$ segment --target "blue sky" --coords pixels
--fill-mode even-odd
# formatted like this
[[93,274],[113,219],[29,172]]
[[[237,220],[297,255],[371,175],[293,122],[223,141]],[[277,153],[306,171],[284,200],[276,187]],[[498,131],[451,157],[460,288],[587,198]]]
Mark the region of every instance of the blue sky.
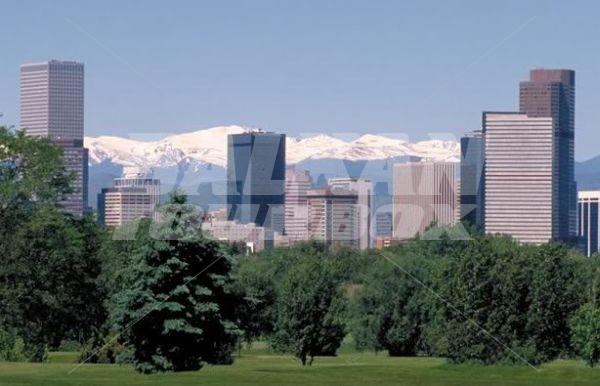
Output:
[[5,114],[0,123],[18,125],[18,73],[20,63],[56,58],[82,60],[86,66],[86,135],[129,135],[135,133],[172,133],[225,124],[241,124],[294,134],[317,131],[328,133],[403,133],[411,140],[425,139],[433,133],[450,133],[456,136],[480,126],[482,110],[516,110],[518,105],[518,82],[527,78],[530,67],[571,68],[577,71],[576,120],[576,159],[581,160],[600,154],[600,75],[600,4],[592,1],[308,1],[37,1],[0,0],[3,18],[0,39],[0,111]]

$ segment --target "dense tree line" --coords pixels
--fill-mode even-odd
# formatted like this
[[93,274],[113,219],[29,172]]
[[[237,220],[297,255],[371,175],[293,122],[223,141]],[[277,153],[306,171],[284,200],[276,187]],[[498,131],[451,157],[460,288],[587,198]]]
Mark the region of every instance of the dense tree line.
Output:
[[[597,291],[600,280],[597,258],[588,259],[564,246],[551,244],[539,246],[520,245],[508,237],[474,235],[470,240],[451,240],[452,229],[439,229],[437,240],[418,239],[405,245],[380,251],[321,250],[310,244],[294,248],[269,252],[242,260],[237,265],[235,282],[245,288],[250,306],[250,315],[261,315],[258,320],[248,320],[242,328],[253,333],[246,339],[266,338],[276,348],[280,348],[279,335],[290,336],[289,330],[301,331],[293,327],[301,315],[307,317],[302,325],[306,331],[309,327],[326,331],[323,320],[310,322],[310,316],[301,311],[290,313],[287,309],[289,281],[296,277],[298,268],[310,261],[318,261],[321,279],[326,276],[343,292],[335,292],[340,299],[330,309],[335,314],[341,334],[327,333],[329,347],[335,347],[347,335],[353,339],[358,349],[384,351],[391,355],[422,355],[446,357],[452,362],[503,363],[525,363],[533,365],[559,358],[582,356],[591,365],[598,362],[600,337],[597,300]],[[317,281],[306,272],[307,283],[294,291],[298,310],[307,310],[302,300],[307,292],[318,290]],[[302,358],[304,354],[298,347],[306,340],[306,333],[295,337],[296,346],[288,343],[287,350]],[[328,308],[319,303],[314,305],[318,309]]]
[[69,190],[69,177],[62,166],[60,150],[44,139],[28,138],[21,133],[0,127],[0,360],[44,360],[46,352],[71,341],[82,347],[82,362],[130,362],[141,372],[193,370],[208,364],[230,364],[236,347],[258,340],[267,341],[273,350],[295,355],[303,364],[311,364],[316,356],[335,355],[345,338],[362,350],[386,351],[389,355],[425,355],[446,357],[452,362],[536,364],[562,357],[580,357],[593,367],[600,359],[600,257],[587,258],[562,245],[521,246],[508,237],[473,234],[470,239],[457,238],[456,229],[435,227],[423,238],[382,251],[357,251],[308,242],[289,248],[279,248],[247,256],[242,246],[225,244],[205,237],[200,230],[200,215],[181,193],[174,192],[169,202],[161,206],[159,220],[143,219],[109,231],[97,225],[92,216],[77,219],[62,212],[59,201]]

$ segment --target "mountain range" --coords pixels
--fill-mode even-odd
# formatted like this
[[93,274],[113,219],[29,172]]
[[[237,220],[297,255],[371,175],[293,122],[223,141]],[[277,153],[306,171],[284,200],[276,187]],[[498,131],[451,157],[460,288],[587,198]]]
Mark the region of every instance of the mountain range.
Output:
[[[113,136],[85,137],[85,145],[89,150],[90,176],[89,205],[96,208],[96,196],[103,187],[111,186],[114,178],[121,176],[124,167],[133,167],[153,171],[155,177],[160,179],[162,192],[167,193],[175,187],[184,188],[194,203],[211,203],[221,205],[225,202],[226,188],[224,181],[227,155],[227,135],[258,131],[259,129],[240,126],[220,126],[181,134],[170,135],[158,140],[135,139]],[[305,137],[286,136],[286,163],[299,169],[310,171],[315,185],[322,186],[329,177],[361,176],[373,180],[376,194],[391,195],[391,165],[395,162],[404,162],[411,159],[428,159],[440,161],[460,162],[460,144],[455,141],[430,140],[413,143],[380,135],[366,134],[350,141],[326,134],[316,134]],[[576,178],[579,189],[600,188],[600,155],[587,161],[576,163]]]
[[[102,187],[112,186],[112,179],[120,176],[124,167],[133,167],[153,171],[155,177],[161,179],[161,190],[166,193],[176,186],[184,188],[195,202],[224,203],[225,189],[225,173],[227,154],[227,135],[259,131],[259,129],[239,126],[221,126],[187,133],[171,135],[159,140],[143,140],[112,136],[86,137],[84,142],[89,151],[90,175],[90,206],[96,207],[96,196]],[[299,169],[310,170],[316,185],[321,185],[330,177],[361,176],[372,179],[380,193],[388,191],[391,178],[390,163],[416,159],[428,159],[442,161],[458,162],[460,155],[459,143],[453,141],[431,140],[412,143],[403,140],[376,135],[366,134],[352,140],[344,140],[328,134],[316,134],[308,137],[286,136],[286,163]]]

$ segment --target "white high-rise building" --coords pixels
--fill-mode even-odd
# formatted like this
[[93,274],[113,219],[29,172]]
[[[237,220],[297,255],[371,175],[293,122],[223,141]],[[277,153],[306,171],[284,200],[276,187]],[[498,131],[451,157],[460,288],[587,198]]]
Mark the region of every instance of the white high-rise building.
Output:
[[64,153],[63,159],[66,171],[74,176],[71,186],[72,192],[66,195],[61,203],[66,211],[75,215],[81,216],[87,207],[88,191],[88,154],[87,149],[83,148],[84,124],[84,64],[76,62],[51,60],[47,62],[27,64],[21,66],[20,90],[21,116],[20,126],[26,130],[27,135],[46,137],[63,149]]
[[456,225],[458,214],[458,164],[453,162],[411,162],[400,164],[395,164],[393,171],[393,238],[403,240],[414,238],[419,233],[423,233],[431,224],[444,225]]
[[539,244],[548,242],[558,237],[558,221],[564,220],[558,218],[558,181],[557,164],[554,160],[556,149],[556,139],[552,117],[529,117],[525,114],[506,112],[483,112],[483,130],[485,145],[485,232],[491,234],[505,234],[510,235],[520,242]]
[[357,192],[358,198],[358,205],[357,205],[359,221],[359,249],[366,249],[372,246],[371,243],[373,230],[372,227],[372,215],[373,185],[371,181],[366,179],[346,178],[332,178],[328,180],[328,185],[333,189],[339,188]]
[[109,227],[115,227],[140,218],[156,218],[158,214],[156,210],[160,199],[160,180],[152,178],[150,173],[130,169],[126,169],[122,178],[115,179],[113,188],[104,188],[98,196],[98,204],[99,218],[100,222]]
[[329,245],[343,246],[353,248],[359,248],[359,220],[358,197],[356,192],[340,188],[310,189],[307,194],[308,208],[308,224],[309,238],[322,241]]
[[312,179],[309,171],[298,171],[291,169],[286,170],[285,189],[285,234],[291,243],[309,239],[308,232],[308,216],[307,193],[312,187]]

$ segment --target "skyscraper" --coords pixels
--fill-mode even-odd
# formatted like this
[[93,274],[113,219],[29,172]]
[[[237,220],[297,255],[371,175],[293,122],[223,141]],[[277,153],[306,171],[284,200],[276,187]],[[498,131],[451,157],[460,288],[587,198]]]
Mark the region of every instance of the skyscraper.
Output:
[[460,216],[461,220],[483,230],[484,220],[484,187],[485,181],[484,174],[484,141],[481,131],[474,131],[461,138],[460,188]]
[[152,178],[151,174],[135,170],[126,169],[122,178],[118,178],[114,180],[114,186],[109,188],[104,188],[98,195],[98,208],[99,222],[107,226],[112,227],[119,226],[136,219],[145,218],[156,218],[156,209],[159,203],[160,197],[160,180]]
[[600,244],[600,213],[599,209],[600,201],[600,191],[578,191],[578,219],[578,235],[581,239],[584,253],[589,257],[593,254],[598,253]]
[[458,164],[451,162],[411,162],[400,164],[395,164],[393,171],[393,185],[394,189],[393,204],[393,235],[395,239],[402,240],[410,239],[423,232],[433,223],[440,225],[455,225],[458,216],[457,177]]
[[20,90],[21,94],[21,127],[26,130],[27,135],[46,137],[63,149],[64,154],[63,159],[66,171],[74,176],[71,186],[73,192],[66,195],[61,203],[66,211],[75,215],[82,215],[87,206],[88,184],[88,156],[87,149],[83,148],[84,124],[84,64],[76,62],[52,60],[48,62],[27,64],[21,66]]
[[372,215],[373,185],[371,181],[366,179],[348,178],[330,178],[328,181],[328,185],[332,188],[341,188],[351,191],[355,191],[358,196],[358,205],[357,205],[359,224],[359,249],[366,249],[371,247],[372,223]]
[[328,187],[326,188],[309,190],[307,194],[308,208],[308,229],[310,238],[316,240],[320,240],[329,245],[343,246],[353,248],[359,248],[360,234],[359,224],[358,195],[356,191],[352,191],[342,188],[336,188]]
[[530,117],[525,114],[513,112],[483,112],[483,133],[485,141],[485,232],[492,234],[505,234],[510,235],[520,242],[539,244],[548,242],[558,237],[558,225],[560,221],[557,210],[558,200],[558,183],[557,166],[555,160],[555,148],[557,140],[552,117]]
[[312,179],[309,171],[298,171],[291,169],[286,170],[285,189],[285,233],[289,238],[292,243],[299,241],[308,240],[308,214],[307,193],[312,187]]
[[574,139],[575,117],[575,74],[574,70],[556,69],[535,69],[530,71],[530,81],[520,82],[520,112],[532,118],[543,117],[553,118],[555,142],[553,162],[557,165],[555,170],[557,181],[557,199],[556,214],[560,220],[556,225],[555,240],[569,241],[577,234],[577,190],[574,175]]
[[228,219],[237,221],[241,223],[254,223],[280,233],[284,230],[285,171],[285,135],[265,132],[248,132],[248,133],[228,135],[227,172],[227,197]]

